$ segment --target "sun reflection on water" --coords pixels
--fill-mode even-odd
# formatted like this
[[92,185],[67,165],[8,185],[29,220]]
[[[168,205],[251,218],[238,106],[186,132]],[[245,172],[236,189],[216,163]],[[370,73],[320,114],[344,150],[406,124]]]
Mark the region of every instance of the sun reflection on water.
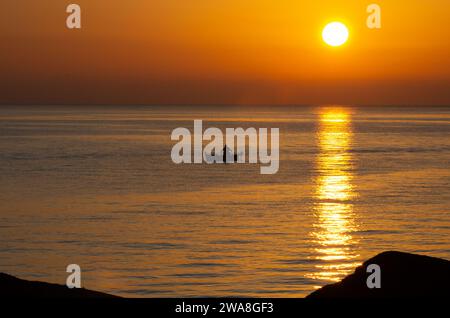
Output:
[[316,266],[317,271],[310,276],[315,279],[330,281],[338,281],[358,264],[354,260],[357,256],[353,250],[357,243],[352,234],[357,228],[352,200],[356,195],[353,185],[353,159],[350,150],[352,141],[351,114],[341,109],[329,109],[320,114],[320,125],[317,136],[319,148],[319,154],[316,160],[317,171],[315,196],[316,202],[314,209],[315,213],[315,219],[311,235],[314,242],[317,246],[315,250],[318,262]]

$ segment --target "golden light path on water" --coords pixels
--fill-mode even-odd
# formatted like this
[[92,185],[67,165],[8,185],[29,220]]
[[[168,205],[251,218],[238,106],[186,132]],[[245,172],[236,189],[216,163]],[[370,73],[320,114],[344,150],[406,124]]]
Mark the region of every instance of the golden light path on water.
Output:
[[320,261],[316,266],[316,270],[310,277],[318,280],[337,281],[354,269],[359,264],[353,261],[357,256],[352,249],[357,243],[351,233],[357,229],[352,201],[356,194],[352,185],[353,175],[353,162],[350,150],[352,141],[351,114],[341,109],[328,109],[320,114],[320,121],[317,136],[319,151],[316,161],[317,172],[315,195],[316,203],[314,207],[315,219],[311,235],[316,245],[316,259]]

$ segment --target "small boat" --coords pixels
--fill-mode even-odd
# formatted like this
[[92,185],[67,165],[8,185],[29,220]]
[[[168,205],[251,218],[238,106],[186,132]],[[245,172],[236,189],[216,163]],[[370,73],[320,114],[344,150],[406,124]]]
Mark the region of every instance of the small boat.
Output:
[[[221,155],[223,160],[222,163],[230,163],[237,162],[239,156],[237,155],[239,154],[233,154],[233,151],[226,145],[225,145],[222,150],[222,155]],[[216,155],[215,151],[213,150],[211,153],[211,158],[214,158]]]
[[238,156],[237,154],[233,154],[233,151],[226,145],[225,145],[222,151],[223,161],[223,163],[230,163],[237,162]]

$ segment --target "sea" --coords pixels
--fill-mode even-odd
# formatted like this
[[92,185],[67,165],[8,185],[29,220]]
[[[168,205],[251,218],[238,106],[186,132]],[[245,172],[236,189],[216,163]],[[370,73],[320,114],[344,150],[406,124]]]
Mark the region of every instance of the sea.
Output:
[[[396,250],[450,259],[450,106],[356,106],[324,105],[311,106],[1,106],[0,112],[0,271],[25,279],[65,284],[68,264],[80,265],[82,287],[126,297],[303,297],[322,286],[338,281],[350,273],[365,260],[383,251]],[[172,130],[182,126],[193,132],[196,119],[203,121],[203,128],[279,128],[279,171],[274,174],[260,174],[261,163],[207,164],[174,164],[170,153],[176,142],[171,139]],[[248,150],[258,145],[248,143]]]

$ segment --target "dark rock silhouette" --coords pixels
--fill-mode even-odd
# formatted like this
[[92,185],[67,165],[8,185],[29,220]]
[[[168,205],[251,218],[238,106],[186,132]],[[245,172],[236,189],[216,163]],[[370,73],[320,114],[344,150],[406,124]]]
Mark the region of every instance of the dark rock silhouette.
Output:
[[118,297],[109,294],[88,290],[83,288],[77,289],[78,288],[69,289],[67,286],[42,282],[22,280],[8,274],[0,273],[0,298],[18,298],[20,297],[39,298],[113,298]]
[[[442,259],[431,257],[400,252],[391,251],[381,253],[365,262],[351,274],[338,283],[325,286],[306,297],[311,299],[378,298],[450,298],[450,261]],[[0,298],[17,298],[21,297],[36,298],[107,298],[118,297],[109,294],[83,289],[70,289],[63,285],[53,284],[42,282],[22,280],[0,272]],[[366,267],[371,264],[378,264],[381,269],[381,289],[369,289],[366,284],[367,277],[371,274],[366,272]]]
[[[355,272],[345,278],[340,282],[325,286],[307,296],[307,298],[415,298],[450,298],[450,261],[432,257],[393,251],[388,252],[384,252],[364,262],[362,266],[356,268]],[[380,266],[381,270],[381,288],[377,289],[369,289],[366,283],[367,277],[371,274],[366,272],[367,266],[371,264],[376,264]]]

